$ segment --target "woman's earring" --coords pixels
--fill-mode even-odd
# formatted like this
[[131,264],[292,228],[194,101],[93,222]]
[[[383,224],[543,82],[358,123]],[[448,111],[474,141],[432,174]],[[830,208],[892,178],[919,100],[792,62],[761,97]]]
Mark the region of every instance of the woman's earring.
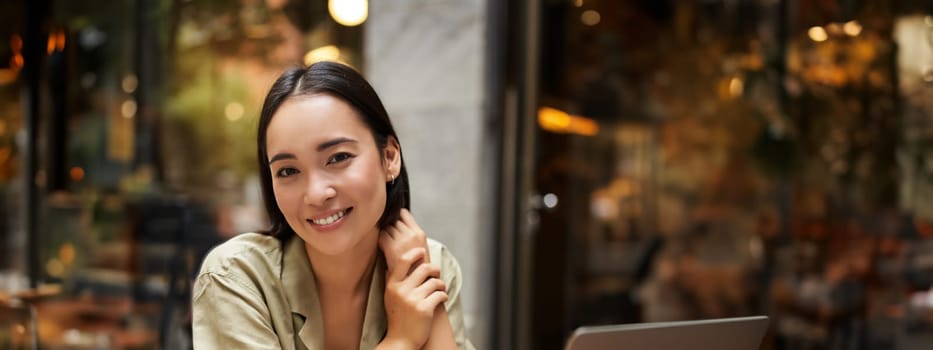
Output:
[[390,175],[390,185],[395,185],[395,177],[394,175]]

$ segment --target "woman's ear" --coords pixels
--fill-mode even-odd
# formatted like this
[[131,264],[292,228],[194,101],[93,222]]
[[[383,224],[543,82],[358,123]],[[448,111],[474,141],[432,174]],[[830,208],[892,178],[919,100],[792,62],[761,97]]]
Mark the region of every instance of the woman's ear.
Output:
[[400,146],[396,138],[392,136],[389,136],[384,149],[383,152],[384,165],[387,177],[387,182],[390,182],[398,176],[400,172],[402,162],[401,155]]

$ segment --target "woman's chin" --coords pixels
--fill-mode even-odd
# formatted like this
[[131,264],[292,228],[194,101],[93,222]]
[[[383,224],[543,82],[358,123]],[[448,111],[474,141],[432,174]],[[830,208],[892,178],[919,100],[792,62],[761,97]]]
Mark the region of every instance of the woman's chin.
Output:
[[[337,227],[332,226],[322,230],[318,230],[313,224],[309,223],[303,226],[301,232],[296,232],[309,248],[308,251],[316,254],[320,254],[328,256],[336,256],[351,253],[356,250],[362,249],[361,245],[369,246],[370,242],[374,250],[378,245],[378,229],[373,228],[371,232],[361,232],[352,221],[335,223]],[[371,243],[367,238],[371,236]],[[358,254],[361,252],[354,252]]]

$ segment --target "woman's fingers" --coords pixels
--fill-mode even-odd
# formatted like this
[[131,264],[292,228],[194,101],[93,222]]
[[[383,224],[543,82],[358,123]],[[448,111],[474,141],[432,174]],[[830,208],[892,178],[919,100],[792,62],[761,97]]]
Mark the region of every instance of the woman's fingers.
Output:
[[417,223],[414,218],[409,211],[402,209],[400,215],[400,221],[399,219],[400,226],[403,226],[405,230],[410,233],[422,237],[426,237],[426,236],[423,230]]
[[[413,348],[420,348],[430,335],[437,307],[448,300],[445,282],[439,278],[439,269],[423,263],[403,280],[395,279],[387,279],[384,297],[387,321],[387,330],[386,339],[402,340],[410,343]],[[404,254],[405,262],[411,262],[412,258],[426,255],[424,248]],[[396,273],[393,277],[398,277],[401,275]]]
[[401,234],[397,228],[393,226],[386,227],[388,228],[383,229],[378,242],[380,248],[386,256],[388,262],[391,263],[398,259],[398,257],[408,250],[410,250],[404,239],[405,235]]
[[422,248],[416,248],[410,250],[402,255],[398,261],[399,264],[395,266],[389,266],[390,276],[393,280],[400,281],[405,280],[412,268],[422,263],[427,255],[426,249]]
[[441,303],[445,302],[448,298],[446,291],[446,285],[440,278],[430,278],[415,288],[410,290],[407,297],[414,304],[416,309],[425,316],[431,316],[435,308]]
[[411,214],[408,210],[404,208],[400,210],[400,217],[399,222],[403,223],[406,226],[413,227],[417,227],[417,225],[414,220],[413,216]]
[[439,291],[446,292],[446,285],[442,279],[438,278],[429,278],[412,290],[412,295],[417,298],[425,298],[434,292]]
[[415,288],[430,279],[436,279],[440,277],[440,269],[432,264],[426,263],[422,263],[415,267],[412,271],[405,279],[405,283],[411,288]]
[[[427,236],[417,223],[414,218],[408,210],[402,209],[400,212],[400,218],[394,226],[397,233],[392,237],[405,241],[404,245],[413,246],[418,246],[427,248]],[[430,256],[428,256],[425,261],[430,262]]]
[[433,315],[435,309],[440,305],[441,305],[448,300],[448,296],[446,292],[442,291],[435,291],[419,303],[418,307],[419,311],[427,315]]
[[[401,218],[393,224],[382,230],[386,233],[380,237],[379,244],[386,258],[389,269],[394,269],[398,265],[405,265],[399,262],[399,257],[412,249],[419,248],[428,249],[426,234],[421,229],[414,220],[409,211],[403,209],[401,212]],[[430,255],[426,255],[423,260],[430,263]]]

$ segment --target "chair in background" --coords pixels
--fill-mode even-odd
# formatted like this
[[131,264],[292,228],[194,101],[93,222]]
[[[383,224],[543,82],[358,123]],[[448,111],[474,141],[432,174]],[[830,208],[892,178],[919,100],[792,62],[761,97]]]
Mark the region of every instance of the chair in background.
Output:
[[[195,202],[177,198],[152,197],[142,199],[133,204],[134,227],[133,258],[131,269],[134,273],[133,294],[135,302],[158,302],[161,306],[161,314],[159,318],[159,345],[163,348],[184,349],[191,346],[180,339],[190,339],[190,326],[189,321],[191,284],[203,257],[212,247],[222,241],[215,226],[213,216],[206,207]],[[163,283],[151,283],[151,281],[160,281]]]
[[222,240],[217,232],[211,211],[207,205],[176,196],[154,195],[135,198],[126,204],[127,245],[128,257],[124,264],[111,264],[112,274],[120,278],[97,278],[93,275],[77,280],[74,284],[75,293],[79,295],[90,295],[101,300],[122,300],[132,304],[132,311],[122,315],[122,322],[128,328],[152,330],[157,333],[154,340],[161,349],[190,349],[190,289],[201,260],[208,251]]

